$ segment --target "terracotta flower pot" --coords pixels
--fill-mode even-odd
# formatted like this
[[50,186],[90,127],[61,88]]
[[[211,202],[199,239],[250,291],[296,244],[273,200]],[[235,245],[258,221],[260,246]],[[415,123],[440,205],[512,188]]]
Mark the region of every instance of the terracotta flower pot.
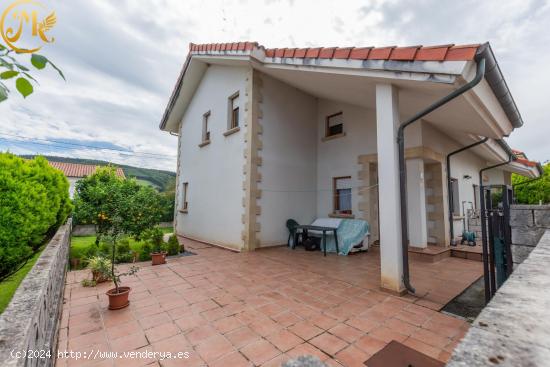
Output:
[[158,265],[165,264],[166,262],[166,254],[165,252],[162,252],[158,253],[151,253],[152,265]]
[[131,288],[122,286],[118,288],[120,292],[116,293],[116,288],[111,289],[106,292],[109,298],[109,309],[114,310],[121,309],[127,307],[129,304],[128,296]]
[[108,280],[110,280],[105,275],[98,271],[92,271],[92,279],[97,283],[102,283]]

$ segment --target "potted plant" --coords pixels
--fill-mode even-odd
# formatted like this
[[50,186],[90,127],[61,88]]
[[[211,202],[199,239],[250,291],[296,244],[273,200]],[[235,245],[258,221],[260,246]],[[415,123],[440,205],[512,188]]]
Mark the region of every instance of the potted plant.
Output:
[[138,267],[132,265],[127,272],[120,273],[115,266],[115,261],[117,241],[118,236],[117,235],[116,226],[114,226],[114,231],[111,244],[111,265],[108,273],[109,277],[114,281],[115,288],[108,290],[106,293],[109,299],[109,310],[115,310],[127,307],[129,304],[129,293],[132,288],[125,286],[119,286],[120,281],[122,276],[134,275],[139,269]]
[[166,263],[166,253],[164,250],[163,232],[157,226],[145,232],[144,236],[151,245],[152,251],[151,253],[152,265],[160,265]]
[[167,245],[167,251],[169,256],[177,255],[181,252],[182,246],[180,245],[176,235],[172,234],[169,238]]
[[111,262],[109,259],[99,256],[94,256],[88,260],[88,267],[92,273],[92,280],[97,283],[101,283],[106,281],[110,279],[109,275],[110,275]]

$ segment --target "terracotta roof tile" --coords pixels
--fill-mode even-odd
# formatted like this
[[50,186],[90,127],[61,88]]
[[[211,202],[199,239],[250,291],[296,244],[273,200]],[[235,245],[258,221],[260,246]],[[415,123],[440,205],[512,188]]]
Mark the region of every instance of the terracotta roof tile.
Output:
[[390,56],[392,51],[395,47],[396,46],[389,46],[391,47],[375,48],[371,49],[371,50],[368,56],[368,59],[381,60],[388,60]]
[[353,48],[354,47],[349,47],[345,48],[337,48],[334,52],[333,58],[338,59],[348,59]]
[[234,42],[230,43],[196,44],[190,43],[189,47],[190,53],[201,52],[247,52],[257,49],[264,49],[266,57],[275,58],[319,58],[324,59],[381,60],[410,61],[468,61],[473,59],[480,45],[479,44],[465,45],[457,45],[415,46],[399,47],[395,46],[379,47],[362,47],[358,48],[352,47],[328,47],[306,48],[270,48],[266,49],[255,42]]
[[[55,162],[49,161],[49,165],[63,172],[66,177],[74,177],[79,178],[91,175],[97,170],[98,166],[94,165],[82,164],[71,163],[65,162]],[[116,170],[116,174],[118,177],[125,178],[125,174],[121,168],[117,167]]]
[[415,59],[415,56],[418,50],[422,46],[414,46],[410,47],[398,47],[393,49],[389,57],[391,60],[410,61]]
[[349,58],[352,59],[357,59],[362,60],[367,59],[368,56],[372,47],[364,47],[360,48],[354,48],[351,50]]

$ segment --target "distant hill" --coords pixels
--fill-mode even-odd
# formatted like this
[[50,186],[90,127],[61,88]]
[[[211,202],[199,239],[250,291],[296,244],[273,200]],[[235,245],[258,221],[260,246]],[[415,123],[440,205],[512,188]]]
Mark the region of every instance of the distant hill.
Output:
[[[150,185],[162,192],[173,187],[173,182],[176,176],[175,172],[137,167],[125,165],[99,160],[49,156],[44,156],[47,160],[62,162],[86,164],[105,166],[110,164],[122,168],[126,177],[135,177],[139,182]],[[32,159],[34,155],[22,155],[23,158]]]

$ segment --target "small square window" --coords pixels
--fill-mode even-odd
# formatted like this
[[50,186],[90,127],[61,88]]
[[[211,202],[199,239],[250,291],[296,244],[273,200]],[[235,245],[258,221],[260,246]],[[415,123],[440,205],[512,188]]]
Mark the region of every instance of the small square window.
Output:
[[326,128],[325,137],[329,137],[341,134],[343,134],[343,112],[338,112],[340,113],[333,114],[326,117]]
[[183,197],[182,207],[182,211],[187,212],[188,208],[188,203],[187,199],[188,193],[188,186],[189,186],[188,182],[184,182],[183,185],[182,193]]
[[202,138],[202,142],[206,142],[210,141],[209,121],[210,115],[210,110],[203,115]]
[[238,127],[239,127],[239,92],[237,92],[228,98],[228,130],[234,129]]
[[352,215],[352,193],[351,176],[345,176],[343,177],[337,177],[333,178],[333,214],[345,214]]

